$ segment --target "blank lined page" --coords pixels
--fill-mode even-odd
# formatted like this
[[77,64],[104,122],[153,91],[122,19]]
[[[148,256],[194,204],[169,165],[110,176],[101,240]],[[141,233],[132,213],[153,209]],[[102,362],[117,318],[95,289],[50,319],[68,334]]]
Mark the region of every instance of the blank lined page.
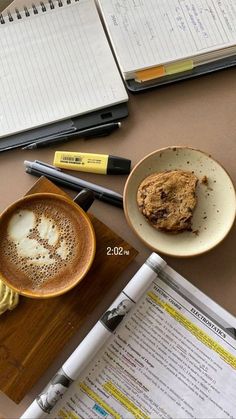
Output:
[[77,2],[73,0],[70,5],[64,0],[63,7],[59,7],[58,2],[54,1],[55,9],[51,9],[47,3],[45,13],[39,5],[37,15],[31,9],[29,18],[22,12],[22,19],[18,20],[14,15],[14,21],[0,24],[0,136],[4,136],[92,111],[123,102],[127,100],[127,95],[104,33],[94,2],[90,0],[81,0]]
[[132,73],[141,69],[180,60],[185,58],[200,55],[212,51],[228,47],[236,44],[236,0],[98,0],[118,60],[123,73]]

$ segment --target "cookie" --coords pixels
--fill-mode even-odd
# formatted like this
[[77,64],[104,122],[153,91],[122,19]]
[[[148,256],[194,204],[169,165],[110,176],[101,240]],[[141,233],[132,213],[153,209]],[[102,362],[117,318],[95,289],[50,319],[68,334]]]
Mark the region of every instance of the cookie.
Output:
[[144,215],[150,224],[155,228],[163,231],[175,233],[187,230],[191,230],[192,215],[197,202],[196,193],[196,189],[198,178],[191,172],[179,170],[172,170],[174,171],[169,171],[154,173],[143,180],[138,189],[137,196],[137,201],[140,212]]

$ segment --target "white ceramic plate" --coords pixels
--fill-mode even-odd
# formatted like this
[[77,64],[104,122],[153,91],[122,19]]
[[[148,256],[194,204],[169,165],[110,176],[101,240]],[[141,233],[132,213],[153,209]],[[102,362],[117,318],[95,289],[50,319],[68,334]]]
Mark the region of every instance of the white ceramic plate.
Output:
[[[145,243],[149,247],[155,251],[163,253],[168,255],[180,257],[187,257],[201,254],[213,248],[223,240],[233,225],[236,213],[236,202],[235,189],[229,176],[222,166],[208,155],[201,151],[186,147],[171,147],[155,151],[144,158],[135,166],[128,178],[125,186],[124,195],[124,208],[127,221],[136,233]],[[179,169],[193,171],[199,179],[196,191],[198,200],[192,219],[192,228],[195,233],[188,231],[176,234],[167,233],[159,231],[150,225],[144,216],[139,211],[136,198],[138,188],[141,182],[152,173],[175,169]],[[200,182],[204,176],[207,176],[208,181],[207,185]]]

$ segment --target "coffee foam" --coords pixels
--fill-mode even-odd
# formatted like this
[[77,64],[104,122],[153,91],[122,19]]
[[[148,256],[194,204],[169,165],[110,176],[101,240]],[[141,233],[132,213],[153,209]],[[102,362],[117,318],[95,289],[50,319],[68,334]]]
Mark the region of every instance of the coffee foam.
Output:
[[[6,237],[3,241],[1,247],[1,254],[10,265],[12,270],[17,266],[17,273],[19,278],[27,278],[31,283],[33,288],[40,286],[50,280],[67,272],[70,267],[75,265],[81,252],[80,245],[80,238],[78,238],[79,225],[76,224],[74,216],[63,210],[63,205],[57,205],[49,200],[49,202],[33,201],[27,204],[25,208],[17,210],[11,215],[7,224],[6,233]],[[73,270],[72,276],[76,274]]]
[[19,239],[19,241],[24,238],[27,237],[28,232],[36,226],[36,219],[35,215],[32,211],[26,210],[22,210],[15,214],[14,214],[10,220],[8,227],[8,231],[9,239],[16,243]]
[[66,260],[67,258],[68,253],[69,255],[69,250],[66,240],[63,239],[61,242],[60,246],[56,251],[56,253],[60,256],[62,260]]
[[55,246],[59,239],[59,231],[57,226],[54,221],[47,218],[43,215],[38,225],[38,232],[41,239],[47,240],[49,245]]
[[31,264],[40,265],[44,264],[45,265],[50,265],[56,262],[54,258],[53,260],[49,251],[44,245],[40,244],[38,240],[32,239],[27,236],[16,242],[14,242],[16,249],[18,257],[20,260],[24,258],[26,264]]

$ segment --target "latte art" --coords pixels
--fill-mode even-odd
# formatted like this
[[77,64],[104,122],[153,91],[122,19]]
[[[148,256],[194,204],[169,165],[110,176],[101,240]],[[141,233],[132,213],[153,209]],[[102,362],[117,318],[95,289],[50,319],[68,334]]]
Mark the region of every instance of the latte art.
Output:
[[[22,210],[13,216],[9,223],[8,230],[8,239],[10,243],[10,247],[14,245],[17,255],[14,257],[27,264],[45,265],[46,266],[55,263],[55,259],[51,258],[48,248],[41,244],[41,240],[42,236],[41,232],[42,226],[47,228],[47,224],[51,224],[51,220],[47,220],[43,215],[44,220],[44,224],[40,218],[39,223],[37,223],[35,215],[32,211]],[[49,243],[49,238],[44,233],[44,241]],[[31,237],[33,232],[34,232],[37,238],[38,235],[38,239],[34,239]],[[12,253],[9,254],[13,257]]]
[[16,264],[22,273],[31,278],[35,285],[40,285],[49,278],[57,274],[74,258],[75,254],[74,248],[76,243],[75,242],[76,233],[70,220],[65,218],[56,210],[52,208],[44,208],[46,207],[39,203],[31,209],[21,209],[11,216],[7,229],[7,241],[5,250],[5,254],[12,263]]
[[40,289],[42,293],[51,293],[55,288],[60,289],[73,283],[76,277],[80,276],[86,268],[93,253],[93,234],[88,224],[73,206],[68,206],[68,204],[62,200],[44,197],[44,199],[36,198],[31,200],[27,200],[12,211],[8,213],[4,221],[1,225],[0,234],[0,255],[1,271],[4,277],[11,279],[11,282],[18,290],[19,284],[22,291],[32,289]]

